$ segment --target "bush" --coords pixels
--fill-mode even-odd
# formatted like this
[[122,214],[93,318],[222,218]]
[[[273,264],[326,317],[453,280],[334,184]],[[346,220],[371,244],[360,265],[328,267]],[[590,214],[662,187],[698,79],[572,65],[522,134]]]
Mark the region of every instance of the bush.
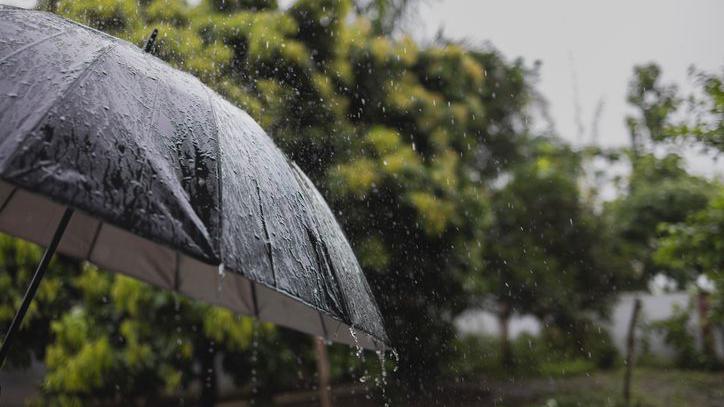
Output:
[[499,376],[562,376],[575,375],[599,369],[608,369],[613,367],[618,359],[618,353],[607,331],[599,326],[588,321],[580,324],[574,336],[569,332],[563,333],[557,328],[546,328],[541,336],[534,336],[525,332],[510,342],[512,357],[512,366],[504,366],[501,356],[501,345],[498,338],[485,335],[466,335],[458,338],[454,343],[455,357],[449,367],[450,373],[458,377],[473,377],[482,375]]
[[570,357],[567,352],[562,352],[543,339],[529,334],[522,334],[510,343],[513,363],[509,366],[505,366],[501,358],[499,339],[489,336],[482,336],[468,335],[457,339],[455,343],[456,355],[451,365],[449,373],[457,377],[468,378],[484,375],[497,377],[512,376],[526,377],[531,376],[550,376],[573,375],[591,371],[600,366],[596,359],[591,360],[583,357]]
[[663,334],[665,343],[673,348],[675,353],[675,357],[674,362],[676,367],[688,369],[716,369],[722,367],[721,363],[715,358],[708,356],[697,347],[695,336],[689,331],[690,309],[675,306],[671,317],[664,320],[653,322],[649,327],[654,331]]

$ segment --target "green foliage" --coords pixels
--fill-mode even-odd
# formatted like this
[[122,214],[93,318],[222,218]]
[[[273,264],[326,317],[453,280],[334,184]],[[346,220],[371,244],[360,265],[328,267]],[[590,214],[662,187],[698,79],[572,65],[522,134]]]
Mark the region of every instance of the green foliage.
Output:
[[369,18],[375,33],[379,35],[389,35],[398,30],[400,24],[404,22],[405,18],[414,5],[419,4],[419,0],[356,0],[354,3],[355,9],[358,14]]
[[[529,134],[527,108],[534,101],[531,86],[537,72],[520,60],[508,61],[493,49],[476,49],[443,40],[423,48],[407,36],[387,37],[412,1],[298,1],[286,12],[273,0],[206,0],[194,8],[181,0],[64,0],[57,2],[57,13],[141,45],[153,27],[159,28],[156,55],[178,68],[192,73],[255,118],[312,179],[333,208],[362,263],[401,358],[398,376],[407,388],[424,389],[449,369],[449,360],[463,374],[489,370],[486,345],[456,344],[452,318],[483,296],[510,303],[515,310],[532,313],[553,324],[544,344],[526,336],[512,344],[515,364],[553,373],[611,366],[616,355],[588,321],[591,311],[602,316],[633,260],[649,265],[659,236],[676,234],[659,229],[660,222],[678,223],[706,205],[711,184],[687,175],[675,157],[657,158],[638,149],[647,140],[665,137],[669,114],[680,105],[674,88],[660,86],[658,67],[639,68],[628,98],[640,111],[629,123],[637,150],[629,195],[609,207],[603,220],[580,186],[584,155],[550,138],[537,138]],[[68,405],[142,400],[150,405],[198,386],[213,397],[218,367],[231,377],[244,393],[266,396],[285,388],[310,388],[315,379],[310,337],[273,328],[92,267],[63,260],[55,262],[21,333],[23,345],[13,352],[14,362],[27,362],[33,354],[49,366],[44,385],[47,399]],[[3,236],[0,240],[0,289],[0,321],[8,323],[40,251],[35,247]],[[351,380],[380,368],[374,356],[360,362],[346,347],[330,347],[334,380]],[[720,85],[707,82],[707,94],[719,102]]]
[[690,331],[689,323],[690,321],[691,309],[679,307],[675,307],[672,316],[667,319],[653,322],[650,327],[656,332],[663,334],[664,342],[675,350],[675,358],[674,362],[676,367],[688,369],[709,369],[716,368],[719,363],[713,358],[709,357],[697,348],[695,337]]
[[139,22],[139,7],[138,2],[131,0],[60,0],[57,5],[57,10],[72,19],[85,22],[91,22],[94,27],[118,36],[128,32]]
[[[81,404],[106,400],[113,400],[131,403],[141,397],[158,401],[189,390],[191,383],[208,381],[215,367],[207,362],[220,355],[229,375],[240,383],[249,383],[251,360],[259,352],[271,352],[277,339],[277,331],[267,324],[257,325],[249,318],[241,318],[224,309],[210,307],[152,287],[128,277],[113,275],[86,264],[80,274],[71,280],[70,285],[81,294],[82,300],[51,325],[53,340],[48,347],[45,362],[48,370],[43,386],[49,401],[61,396]],[[257,390],[263,392],[267,387],[290,381],[290,374],[273,373],[279,368],[274,364],[288,365],[291,358],[302,357],[287,354],[295,348],[289,345],[273,362],[258,363],[262,368],[259,379],[264,380]]]
[[692,69],[692,73],[701,89],[701,95],[693,95],[688,98],[688,111],[685,120],[671,123],[666,127],[666,133],[662,135],[662,139],[671,140],[681,139],[694,141],[704,146],[720,153],[724,150],[724,72],[719,76],[701,71],[697,72]]
[[[689,215],[703,209],[720,185],[688,174],[679,155],[671,154],[661,157],[644,149],[648,146],[671,139],[673,118],[682,102],[675,86],[661,84],[661,71],[655,64],[635,67],[629,87],[628,101],[637,109],[637,115],[627,118],[634,151],[629,156],[632,168],[626,193],[607,206],[607,215],[617,241],[617,251],[622,258],[627,259],[630,268],[633,272],[629,287],[640,287],[656,273],[665,273],[684,283],[693,276],[674,263],[664,261],[663,254],[655,255],[660,239],[667,233],[664,224],[677,224],[685,221]],[[713,123],[706,125],[717,127],[723,116],[710,116]]]
[[589,325],[589,330],[582,341],[571,340],[554,328],[547,328],[543,335],[538,337],[523,333],[511,342],[512,362],[508,365],[501,364],[500,339],[488,336],[466,335],[454,341],[455,355],[450,364],[448,373],[457,377],[474,379],[482,375],[500,377],[558,377],[578,375],[600,369],[611,369],[618,355],[616,349],[606,331],[597,326]]
[[664,235],[664,230],[659,226],[665,223],[676,223],[684,221],[690,214],[705,207],[712,192],[712,184],[704,179],[686,174],[679,157],[672,155],[659,159],[652,154],[644,154],[635,161],[630,181],[630,192],[607,207],[613,229],[618,238],[619,249],[622,256],[630,261],[630,266],[635,273],[632,278],[641,284],[658,272],[664,272],[676,278],[682,283],[687,277],[668,264],[656,263],[653,257],[659,243],[658,239]]
[[718,184],[718,191],[705,208],[691,214],[682,222],[664,224],[659,227],[662,232],[654,258],[656,263],[670,268],[692,280],[703,274],[713,281],[716,290],[713,294],[712,308],[710,318],[716,322],[724,322],[724,186]]
[[657,262],[679,270],[685,271],[694,276],[703,273],[707,273],[714,279],[719,278],[724,271],[724,186],[718,186],[718,192],[702,210],[690,214],[683,222],[666,224],[661,226],[663,236],[659,241],[659,245],[654,257]]
[[[468,272],[482,273],[483,232],[490,220],[490,184],[519,158],[527,137],[525,106],[530,102],[530,78],[536,74],[521,61],[508,62],[494,50],[473,50],[450,42],[422,49],[407,37],[393,38],[381,36],[380,20],[372,22],[361,13],[350,15],[351,1],[296,1],[288,11],[280,11],[276,1],[208,0],[193,8],[181,0],[102,0],[64,1],[57,2],[57,13],[141,45],[153,27],[160,29],[155,54],[179,69],[187,70],[245,110],[271,134],[276,142],[312,178],[335,210],[364,267],[388,325],[388,330],[402,358],[398,375],[410,386],[421,387],[441,373],[451,352],[449,345],[454,335],[452,317],[468,306],[469,295],[464,286]],[[156,400],[199,384],[213,386],[213,376],[195,366],[208,366],[210,355],[220,355],[223,369],[246,391],[251,391],[251,368],[258,372],[257,393],[303,384],[314,378],[310,339],[266,326],[254,330],[247,319],[157,290],[144,284],[87,267],[64,286],[73,294],[68,305],[56,312],[51,332],[50,319],[43,322],[48,333],[41,342],[53,350],[45,388],[49,395],[79,402],[139,398]],[[83,324],[81,347],[54,339],[68,334],[75,323]],[[336,349],[331,354],[355,372],[365,368]],[[377,2],[378,15],[388,23],[400,13],[382,11],[383,2]],[[99,354],[99,364],[81,372],[88,354]],[[79,371],[68,382],[61,378],[64,363]],[[351,373],[342,367],[334,377],[349,380]]]
[[[634,67],[634,75],[629,85],[627,101],[638,110],[638,115],[627,117],[626,121],[628,125],[634,152],[638,153],[646,142],[664,142],[678,140],[690,140],[720,153],[724,148],[724,77],[691,68],[691,75],[700,88],[698,92],[685,99],[680,95],[676,86],[663,84],[661,80],[661,70],[655,63]],[[675,119],[677,113],[680,115],[685,112],[684,119]],[[684,112],[681,106],[687,107]]]
[[543,320],[550,321],[561,329],[570,329],[585,315],[595,312],[604,315],[622,277],[622,271],[613,252],[604,223],[594,212],[592,205],[583,198],[577,180],[581,172],[579,155],[568,148],[543,140],[537,140],[529,159],[514,169],[507,184],[493,195],[493,220],[486,239],[488,246],[484,256],[486,274],[470,274],[472,286],[479,286],[498,303],[511,305],[517,312],[533,314]]
[[[64,258],[55,258],[50,264],[51,271],[47,273],[21,325],[15,340],[16,345],[8,356],[8,363],[12,366],[22,367],[28,365],[32,358],[42,359],[46,352],[46,346],[52,338],[50,323],[62,316],[74,296],[73,292],[66,289],[68,281],[79,270],[76,263]],[[0,325],[9,326],[11,321],[20,305],[23,297],[42,255],[42,250],[36,245],[0,234]]]
[[637,108],[639,117],[630,116],[625,119],[629,130],[633,149],[636,154],[647,139],[656,141],[664,137],[664,129],[671,114],[675,112],[681,102],[675,86],[660,84],[661,69],[655,64],[650,64],[634,67],[634,75],[629,85],[627,96],[627,101]]
[[216,11],[223,12],[230,12],[238,10],[247,10],[256,11],[266,9],[278,9],[277,0],[206,0]]
[[617,350],[607,330],[597,324],[587,320],[574,321],[566,330],[555,327],[547,327],[543,332],[542,340],[548,347],[548,351],[554,361],[567,362],[579,360],[585,360],[600,369],[609,369],[615,366],[619,355]]

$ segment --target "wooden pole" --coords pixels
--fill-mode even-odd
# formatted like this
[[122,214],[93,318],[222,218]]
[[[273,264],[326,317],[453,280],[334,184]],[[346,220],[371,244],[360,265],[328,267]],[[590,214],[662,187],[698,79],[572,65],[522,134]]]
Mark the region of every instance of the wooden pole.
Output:
[[511,312],[511,306],[506,300],[499,303],[499,310],[498,314],[500,334],[500,348],[501,356],[500,354],[501,365],[504,367],[510,367],[513,363],[513,359],[510,344],[509,327]]
[[709,293],[700,288],[699,288],[697,297],[699,320],[699,325],[702,342],[702,348],[704,355],[712,360],[716,359],[716,353],[712,327],[709,317],[710,310]]
[[632,373],[635,361],[635,330],[641,307],[641,300],[637,297],[634,301],[633,309],[627,335],[627,348],[625,364],[625,372],[623,388],[623,395],[625,406],[630,406],[630,398]]
[[330,382],[331,376],[329,359],[328,357],[325,340],[318,336],[315,340],[315,346],[317,363],[317,367],[319,378],[320,406],[323,407],[332,407],[331,386]]

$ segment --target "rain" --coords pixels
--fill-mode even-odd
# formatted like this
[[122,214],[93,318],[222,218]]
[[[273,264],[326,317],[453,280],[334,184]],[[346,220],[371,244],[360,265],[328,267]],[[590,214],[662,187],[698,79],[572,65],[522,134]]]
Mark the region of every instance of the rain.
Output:
[[[582,406],[724,405],[724,65],[721,58],[721,4],[701,0],[682,13],[669,1],[614,6],[491,2],[451,0],[0,0],[0,340],[0,406],[107,406]],[[692,29],[672,37],[670,21]]]

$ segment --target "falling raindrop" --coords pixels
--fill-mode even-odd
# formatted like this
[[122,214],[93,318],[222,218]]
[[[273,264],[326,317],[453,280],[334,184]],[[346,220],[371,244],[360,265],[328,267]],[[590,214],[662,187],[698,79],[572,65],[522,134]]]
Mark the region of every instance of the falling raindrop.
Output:
[[223,263],[219,265],[218,270],[218,277],[219,275],[217,290],[217,294],[220,295],[222,294],[223,286],[224,279],[226,274],[225,271],[224,265]]
[[353,327],[351,326],[350,325],[349,330],[350,334],[353,339],[355,346],[356,352],[355,354],[358,359],[364,360],[363,349],[359,343],[356,333]]
[[385,359],[386,351],[382,350],[378,350],[376,351],[380,364],[380,370],[381,368],[380,377],[376,381],[379,389],[380,388],[384,405],[386,407],[390,404],[386,394],[387,380],[386,361]]
[[367,398],[369,398],[369,390],[366,384],[369,379],[369,373],[366,366],[366,361],[364,355],[363,349],[360,344],[354,327],[350,326],[349,330],[350,334],[353,339],[355,347],[355,355],[361,363],[364,370],[362,374],[359,379],[359,382],[365,384],[365,393],[367,393]]
[[391,349],[391,352],[395,360],[394,366],[393,369],[393,373],[398,371],[399,366],[400,362],[400,358],[398,353],[395,349]]
[[258,358],[258,338],[259,324],[257,319],[254,319],[252,323],[252,342],[251,365],[251,390],[252,396],[250,402],[251,406],[255,404],[255,399],[258,392],[257,362]]

